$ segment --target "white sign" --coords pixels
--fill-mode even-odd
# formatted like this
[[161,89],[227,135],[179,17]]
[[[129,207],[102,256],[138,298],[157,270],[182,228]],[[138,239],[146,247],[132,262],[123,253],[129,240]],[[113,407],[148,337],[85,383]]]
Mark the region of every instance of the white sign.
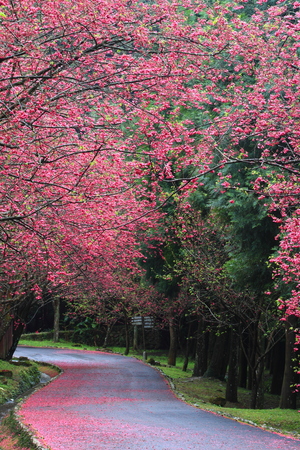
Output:
[[132,325],[141,326],[145,326],[143,327],[148,329],[153,327],[154,325],[154,318],[150,316],[144,316],[146,317],[138,316],[134,316],[131,320]]

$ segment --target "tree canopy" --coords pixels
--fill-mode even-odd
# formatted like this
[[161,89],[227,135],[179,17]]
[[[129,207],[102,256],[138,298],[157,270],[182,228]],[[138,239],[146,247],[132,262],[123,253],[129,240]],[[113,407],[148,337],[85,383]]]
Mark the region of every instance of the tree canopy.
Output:
[[[0,252],[0,340],[14,321],[21,329],[31,305],[59,296],[78,299],[82,293],[93,302],[106,298],[136,298],[132,293],[140,288],[144,269],[137,263],[148,255],[148,270],[151,263],[150,252],[143,253],[140,244],[142,240],[149,251],[154,234],[163,245],[159,259],[172,266],[167,280],[165,267],[160,272],[160,289],[175,286],[178,294],[184,271],[177,261],[197,243],[213,250],[216,245],[206,218],[225,227],[219,248],[210,270],[199,263],[197,276],[208,276],[213,290],[218,282],[217,271],[230,290],[268,296],[270,291],[283,319],[300,316],[299,241],[299,137],[299,94],[300,78],[299,41],[299,3],[279,2],[195,2],[191,0],[146,2],[118,0],[94,1],[0,0]],[[149,311],[154,291],[142,284],[143,300]],[[189,227],[191,232],[204,234],[192,242],[183,237]],[[176,226],[166,219],[171,207]],[[192,197],[198,196],[201,208],[195,206]]]

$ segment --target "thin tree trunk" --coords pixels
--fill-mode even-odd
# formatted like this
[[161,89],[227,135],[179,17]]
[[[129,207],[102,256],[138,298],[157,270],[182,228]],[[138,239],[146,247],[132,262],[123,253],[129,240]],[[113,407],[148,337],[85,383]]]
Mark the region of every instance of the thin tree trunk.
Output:
[[226,400],[234,403],[238,402],[238,379],[239,357],[239,337],[235,330],[231,330],[230,345],[230,356],[228,370],[228,378],[226,388]]
[[169,318],[169,323],[170,343],[170,344],[168,356],[168,364],[172,366],[176,366],[177,343],[177,334],[175,322],[174,318]]
[[103,345],[103,348],[106,348],[108,344],[108,341],[110,334],[112,326],[109,323],[107,326],[106,333]]
[[252,381],[251,404],[250,408],[255,409],[257,408],[262,409],[264,405],[264,382],[263,384],[265,365],[266,357],[270,349],[269,347],[270,341],[265,349],[265,339],[262,330],[259,330],[257,326],[256,341],[256,354],[255,363],[252,369]]
[[[248,364],[249,362],[248,381],[248,390],[252,390],[253,383],[257,383],[257,380],[253,380],[256,376],[255,373],[257,365],[257,359],[259,356],[259,339],[258,334],[260,317],[261,315],[261,311],[257,311],[255,319],[253,323],[249,337],[249,357]],[[256,388],[254,386],[254,391]]]
[[138,327],[139,326],[135,325],[133,327],[133,350],[138,350]]
[[203,318],[199,318],[198,324],[197,335],[196,348],[195,361],[193,373],[194,377],[202,376],[207,369],[208,353],[208,335],[205,331],[205,326]]
[[248,361],[245,352],[249,351],[248,350],[247,343],[244,343],[240,351],[240,360],[239,379],[239,387],[246,388],[247,384],[248,363]]
[[228,331],[223,329],[216,337],[215,343],[211,360],[207,369],[203,376],[207,378],[209,377],[224,380],[225,375],[229,357],[229,353],[228,351],[229,347],[228,342]]
[[262,409],[264,405],[264,391],[263,382],[264,368],[264,364],[265,358],[261,357],[257,363],[256,367],[253,369],[252,378],[251,401],[250,407],[251,409],[255,409],[257,408]]
[[128,355],[129,353],[130,346],[129,337],[129,327],[128,322],[127,315],[125,315],[125,346],[126,344],[125,353],[123,354]]
[[259,409],[263,409],[264,407],[264,400],[265,388],[264,384],[265,374],[265,357],[263,357],[259,365],[258,370],[258,377],[259,381],[258,388],[257,397],[256,408]]
[[142,334],[143,346],[143,350],[146,350],[146,346],[145,331],[145,324],[144,317],[142,317]]
[[186,372],[188,366],[189,356],[190,343],[191,327],[191,322],[189,322],[187,338],[186,339],[185,355],[184,360],[182,371]]
[[256,354],[257,348],[257,335],[258,327],[257,329],[258,324],[256,322],[253,326],[253,333],[251,333],[249,341],[249,357],[248,362],[249,362],[248,366],[247,387],[248,390],[252,390],[252,386],[254,382],[254,377],[255,377],[254,373],[255,369]]
[[282,364],[282,361],[285,361],[285,344],[282,340],[277,343],[273,349],[271,357],[271,369],[272,379],[270,393],[276,395],[280,395],[282,387],[283,382],[284,370],[284,364]]
[[59,297],[55,297],[52,302],[54,310],[54,325],[53,342],[55,343],[59,342],[59,328],[60,310],[60,299]]
[[286,321],[285,336],[286,336],[285,355],[285,361],[284,374],[279,407],[282,409],[296,409],[296,395],[293,391],[293,386],[296,380],[296,375],[292,360],[295,356],[294,346],[295,342],[295,334],[294,330],[297,325],[297,316],[289,316]]

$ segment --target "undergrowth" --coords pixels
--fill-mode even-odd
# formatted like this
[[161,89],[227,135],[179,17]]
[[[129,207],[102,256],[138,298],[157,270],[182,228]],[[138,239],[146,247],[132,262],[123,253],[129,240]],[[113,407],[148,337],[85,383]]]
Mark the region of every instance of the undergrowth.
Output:
[[40,378],[40,373],[37,364],[33,362],[29,362],[25,363],[20,362],[21,365],[17,365],[12,362],[0,360],[0,371],[4,371],[1,373],[7,373],[12,372],[12,377],[8,376],[0,376],[0,404],[4,403],[8,400],[16,397],[26,391],[39,382]]
[[20,424],[16,418],[14,413],[12,410],[9,415],[5,418],[3,420],[3,426],[8,428],[14,439],[15,437],[17,441],[17,445],[23,448],[31,450],[38,450],[38,448],[32,441],[32,439],[30,435]]

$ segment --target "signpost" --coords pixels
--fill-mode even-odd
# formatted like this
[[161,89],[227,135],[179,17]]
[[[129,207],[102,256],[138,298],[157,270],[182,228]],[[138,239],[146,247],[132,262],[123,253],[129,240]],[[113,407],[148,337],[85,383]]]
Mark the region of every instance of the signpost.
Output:
[[141,326],[143,326],[143,328],[148,329],[153,328],[154,324],[154,318],[150,316],[135,316],[131,319],[132,325]]
[[133,349],[137,350],[138,344],[138,327],[140,326],[142,327],[143,345],[144,351],[145,349],[145,329],[149,329],[153,328],[154,324],[154,318],[150,316],[134,316],[131,320],[131,322],[134,327]]

